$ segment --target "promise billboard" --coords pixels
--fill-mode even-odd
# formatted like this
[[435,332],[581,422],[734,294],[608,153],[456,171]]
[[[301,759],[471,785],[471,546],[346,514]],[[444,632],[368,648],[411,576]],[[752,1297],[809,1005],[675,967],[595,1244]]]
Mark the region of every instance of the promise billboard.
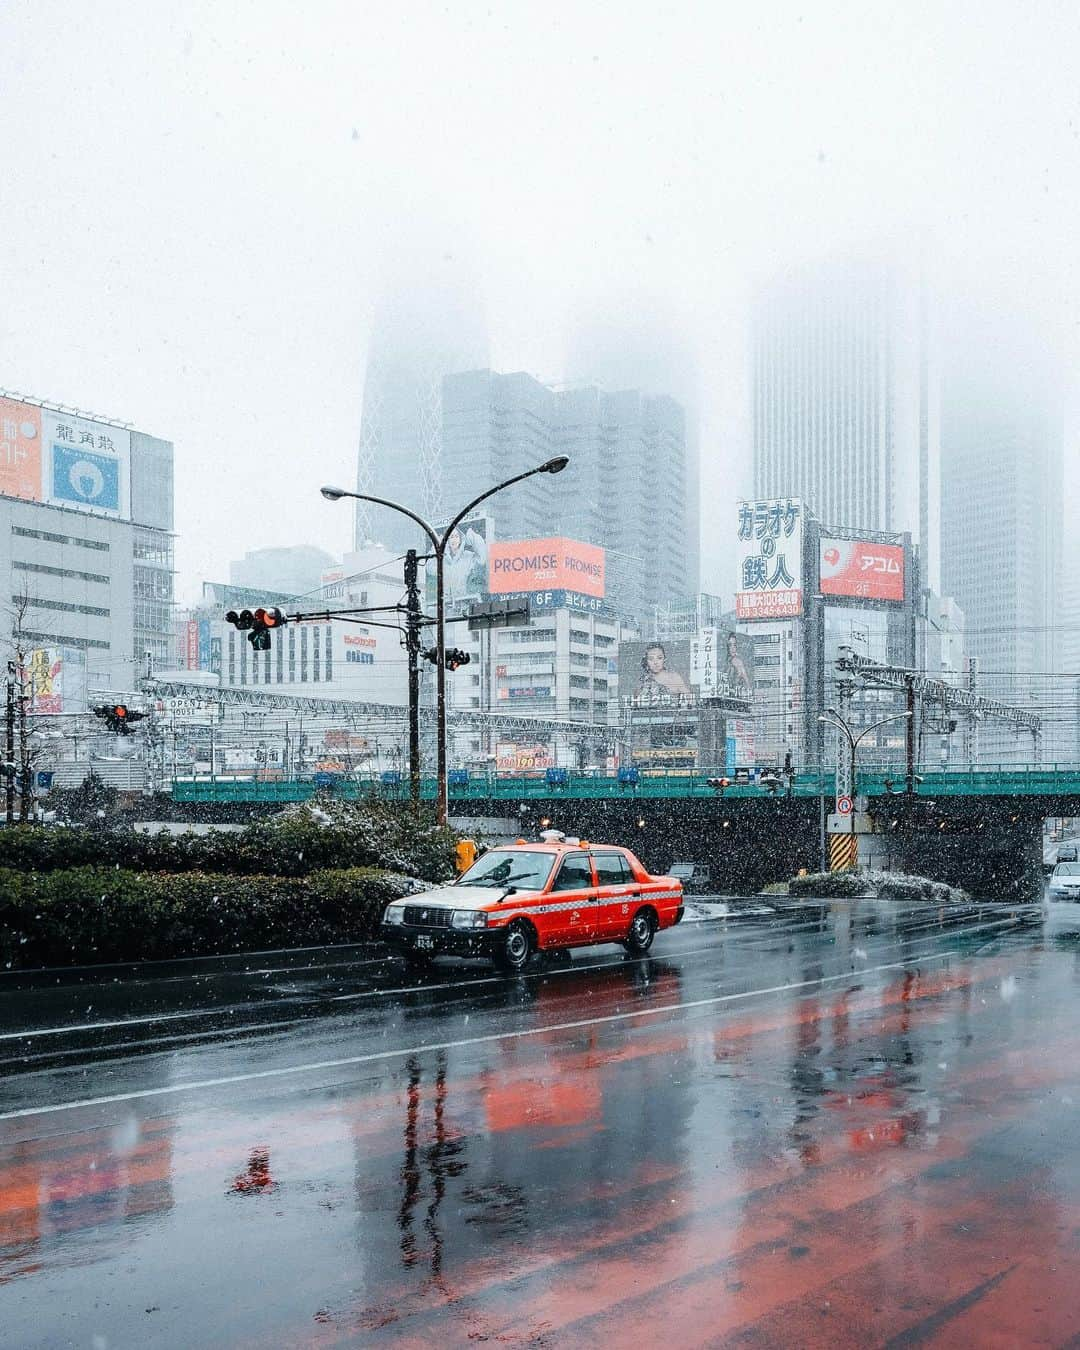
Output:
[[821,536],[819,549],[820,589],[823,595],[903,603],[905,593],[904,548],[900,545],[881,544],[860,540],[842,540]]
[[605,597],[605,554],[602,547],[560,537],[533,540],[493,542],[489,547],[488,564],[489,592],[494,595],[522,592],[570,591],[598,599]]

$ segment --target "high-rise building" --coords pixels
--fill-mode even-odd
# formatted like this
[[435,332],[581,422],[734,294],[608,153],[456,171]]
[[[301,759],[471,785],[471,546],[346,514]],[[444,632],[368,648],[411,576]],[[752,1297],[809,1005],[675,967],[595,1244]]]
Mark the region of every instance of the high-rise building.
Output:
[[229,579],[232,586],[253,590],[264,589],[296,596],[317,594],[321,586],[323,573],[336,564],[331,554],[320,548],[308,545],[269,547],[247,552],[244,557],[229,564]]
[[692,317],[680,313],[668,298],[641,288],[603,296],[581,305],[571,324],[566,347],[566,370],[569,382],[578,385],[594,384],[609,390],[663,391],[683,407],[687,481],[687,535],[694,542],[690,561],[694,571],[687,594],[679,601],[692,604],[700,586],[700,456],[699,452],[701,387],[699,355],[692,334]]
[[[482,366],[488,360],[486,335],[476,285],[449,269],[424,283],[402,288],[389,295],[378,308],[368,348],[358,460],[356,490],[403,504],[437,525],[456,501],[456,494],[444,495],[445,471],[442,454],[442,379],[449,372]],[[398,552],[426,545],[424,534],[404,516],[382,507],[356,502],[354,545],[359,550],[375,540]]]
[[802,270],[777,281],[759,297],[754,316],[752,363],[753,494],[759,499],[800,496],[820,520],[845,522],[855,529],[910,533],[919,546],[924,586],[938,588],[940,558],[940,417],[935,329],[923,284],[896,267],[872,263],[843,263]]
[[956,598],[965,615],[967,650],[988,680],[1059,670],[1057,601],[1062,561],[1063,414],[1059,381],[1047,336],[995,309],[968,313],[951,331],[943,384],[942,477],[943,589]]
[[459,485],[460,496],[534,466],[555,454],[568,454],[571,466],[557,477],[537,476],[496,495],[481,508],[493,521],[495,539],[526,539],[561,535],[605,548],[607,559],[607,601],[616,612],[641,624],[651,622],[656,606],[693,592],[697,571],[698,548],[682,407],[671,397],[646,395],[634,390],[606,393],[594,387],[555,390],[528,376],[482,370],[448,376],[443,382],[442,459],[447,481]]
[[37,652],[36,665],[58,685],[55,696],[35,693],[36,711],[71,711],[60,688],[121,691],[134,689],[145,671],[171,663],[173,644],[173,445],[121,423],[21,397],[0,397],[0,578],[0,645]]

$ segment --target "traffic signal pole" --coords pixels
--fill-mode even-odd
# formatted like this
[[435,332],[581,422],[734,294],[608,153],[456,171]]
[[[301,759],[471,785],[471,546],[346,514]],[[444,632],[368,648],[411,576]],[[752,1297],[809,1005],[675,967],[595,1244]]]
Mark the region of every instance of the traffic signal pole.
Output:
[[419,660],[422,616],[418,583],[418,557],[416,549],[409,549],[406,555],[404,576],[406,587],[406,646],[408,662],[408,736],[410,799],[414,815],[419,815],[421,781],[419,719]]
[[6,708],[5,722],[6,728],[6,741],[5,745],[6,763],[9,767],[6,777],[5,792],[5,819],[8,826],[14,823],[14,804],[15,786],[13,769],[15,761],[15,662],[9,661],[7,665]]

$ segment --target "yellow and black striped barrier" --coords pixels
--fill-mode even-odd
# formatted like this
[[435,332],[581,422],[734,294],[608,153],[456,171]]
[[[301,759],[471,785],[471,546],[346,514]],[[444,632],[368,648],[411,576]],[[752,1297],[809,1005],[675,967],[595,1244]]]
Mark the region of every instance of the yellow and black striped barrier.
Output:
[[858,864],[858,839],[855,833],[842,833],[829,835],[829,867],[832,872],[854,869]]

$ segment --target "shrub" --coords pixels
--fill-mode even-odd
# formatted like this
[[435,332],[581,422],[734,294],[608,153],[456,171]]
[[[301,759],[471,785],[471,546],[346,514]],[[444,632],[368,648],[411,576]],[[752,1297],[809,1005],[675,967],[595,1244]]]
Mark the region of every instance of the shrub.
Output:
[[826,898],[846,898],[862,896],[873,893],[865,874],[856,870],[847,870],[838,872],[809,874],[795,877],[789,881],[789,895]]
[[926,878],[899,873],[874,871],[861,871],[856,869],[830,873],[818,873],[792,878],[789,884],[790,895],[824,898],[847,898],[870,895],[879,898],[910,903],[918,902],[963,903],[970,899],[966,892]]
[[237,832],[187,833],[177,836],[163,830],[153,835],[118,829],[16,827],[0,832],[0,867],[42,872],[87,866],[174,873],[200,871],[222,874],[299,877],[330,868],[379,867],[414,875],[433,882],[448,880],[453,874],[454,831],[414,819],[407,810],[388,804],[330,803],[330,809],[307,803],[271,819],[255,822]]
[[28,968],[209,955],[277,947],[340,943],[371,938],[387,903],[422,888],[415,879],[381,869],[355,868],[314,872],[305,878],[233,875],[140,873],[112,868],[81,867],[34,874],[0,870],[0,968]]

